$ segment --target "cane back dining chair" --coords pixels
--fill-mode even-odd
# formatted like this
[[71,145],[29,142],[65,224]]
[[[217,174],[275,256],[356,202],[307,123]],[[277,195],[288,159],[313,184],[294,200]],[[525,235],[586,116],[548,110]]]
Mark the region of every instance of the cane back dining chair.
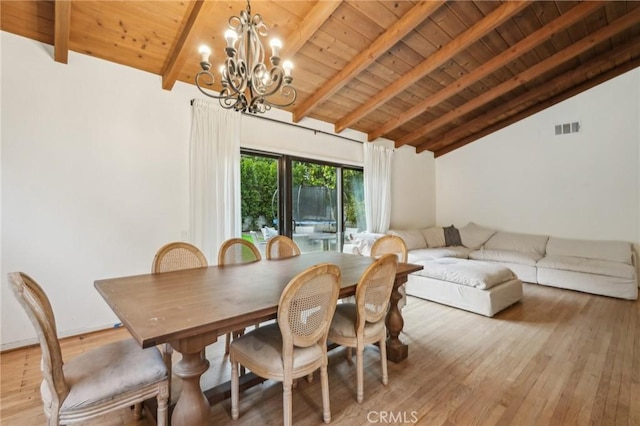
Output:
[[[376,258],[384,254],[392,253],[397,255],[399,262],[408,263],[408,249],[405,242],[401,237],[394,235],[385,235],[374,242],[372,246],[370,256]],[[398,290],[401,296],[400,300],[398,302],[398,308],[401,309],[406,305],[407,298],[405,285],[402,285]]]
[[[152,264],[152,273],[154,274],[182,270],[187,269],[208,267],[208,262],[204,254],[195,246],[186,242],[172,242],[164,245],[155,254]],[[168,372],[169,382],[171,382],[172,374],[172,359],[173,349],[169,343],[165,343],[163,347],[163,356]]]
[[[227,265],[251,263],[262,260],[262,257],[260,251],[254,244],[241,238],[232,238],[223,242],[218,253],[218,265]],[[225,340],[225,354],[229,354],[229,348],[231,340],[231,333],[227,333]],[[240,336],[245,330],[238,330],[233,333]]]
[[292,257],[297,256],[301,254],[300,248],[298,246],[290,237],[279,235],[270,238],[267,242],[266,247],[266,259],[268,260]]
[[41,368],[43,375],[43,381],[40,389],[48,425],[72,424],[85,421],[112,411],[134,405],[134,414],[136,418],[141,418],[141,403],[150,398],[157,397],[157,425],[167,425],[168,384],[167,371],[160,352],[155,347],[143,349],[132,338],[118,341],[93,349],[64,362],[58,337],[53,309],[45,292],[34,280],[24,273],[16,272],[9,274],[9,282],[16,297],[24,309],[35,328],[42,352]]
[[328,339],[336,344],[356,349],[357,389],[357,402],[362,404],[364,392],[364,382],[363,359],[364,345],[378,343],[380,355],[382,382],[386,386],[388,382],[386,348],[386,330],[385,321],[391,293],[395,279],[398,260],[394,254],[386,254],[374,261],[365,271],[359,280],[356,289],[356,303],[346,303],[338,304],[329,331]]
[[258,376],[283,382],[283,411],[284,425],[292,425],[292,387],[294,379],[307,376],[320,368],[324,423],[330,423],[330,411],[327,369],[327,336],[330,323],[335,310],[340,287],[341,273],[338,266],[326,263],[313,266],[293,277],[281,294],[278,307],[277,323],[266,325],[247,333],[231,343],[230,356],[232,370],[231,375],[231,412],[233,420],[239,417],[239,365],[245,366]]

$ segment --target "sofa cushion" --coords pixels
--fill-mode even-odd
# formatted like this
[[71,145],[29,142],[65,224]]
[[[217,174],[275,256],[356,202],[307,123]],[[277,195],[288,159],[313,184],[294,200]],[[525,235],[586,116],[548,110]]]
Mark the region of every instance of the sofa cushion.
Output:
[[446,244],[444,233],[444,229],[441,227],[432,227],[421,230],[426,241],[429,248],[435,248],[444,247]]
[[462,244],[460,237],[459,230],[453,225],[443,228],[445,240],[445,247],[456,246],[461,246]]
[[469,248],[476,249],[480,248],[496,231],[492,229],[486,228],[478,225],[470,221],[467,225],[459,229],[462,245]]
[[486,262],[479,262],[462,259],[445,258],[429,261],[417,262],[425,267],[421,270],[413,274],[423,276],[440,280],[482,289],[488,289],[502,283],[516,278],[515,274],[509,269],[504,267]]
[[558,256],[548,254],[536,264],[538,268],[543,268],[565,270],[600,275],[629,279],[635,279],[635,268],[631,265],[624,263],[592,258],[569,256]]
[[536,261],[543,257],[546,251],[546,247],[549,237],[542,235],[535,235],[498,231],[484,243],[484,248],[490,250],[504,250],[529,253],[535,253],[541,255]]
[[406,245],[408,250],[411,250],[425,248],[427,247],[427,243],[420,229],[409,229],[407,230],[389,230],[387,234],[398,236],[403,239]]
[[533,266],[543,257],[540,253],[529,252],[506,250],[491,250],[483,249],[481,250],[477,250],[469,253],[469,258],[475,260],[512,263]]
[[460,258],[467,259],[469,252],[473,250],[462,246],[453,246],[451,247],[433,248],[429,248],[412,250],[408,252],[408,259],[409,263],[415,263],[415,261],[426,260],[430,260],[448,257],[453,258]]
[[556,256],[568,256],[595,259],[599,259],[614,262],[621,262],[631,265],[631,244],[627,242],[613,241],[579,240],[550,237],[546,249],[547,255]]

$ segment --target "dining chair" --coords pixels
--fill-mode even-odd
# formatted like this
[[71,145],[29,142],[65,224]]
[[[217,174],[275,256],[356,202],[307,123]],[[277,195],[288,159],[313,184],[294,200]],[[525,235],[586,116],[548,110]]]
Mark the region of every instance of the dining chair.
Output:
[[[152,274],[162,273],[187,269],[208,267],[208,262],[205,256],[199,248],[187,242],[172,242],[164,245],[155,254],[152,264]],[[168,342],[163,345],[163,356],[167,368],[170,385],[172,375],[172,360],[173,348]]]
[[203,267],[209,267],[208,262],[202,251],[192,244],[185,242],[171,242],[161,247],[155,254],[152,265],[152,273],[157,273],[168,272],[187,269]]
[[42,352],[41,368],[43,375],[43,381],[40,389],[48,425],[70,424],[84,421],[118,409],[134,406],[134,414],[137,420],[141,417],[141,402],[153,397],[157,398],[157,425],[167,425],[167,410],[169,386],[167,371],[160,352],[154,347],[143,349],[132,338],[118,341],[87,351],[67,361],[63,361],[53,309],[45,292],[32,278],[21,272],[9,273],[9,282],[14,293],[35,328]]
[[[384,254],[390,253],[397,254],[399,262],[408,263],[408,249],[404,240],[400,237],[396,235],[385,235],[374,242],[371,248],[370,256],[376,258]],[[397,306],[401,310],[406,304],[407,298],[405,285],[402,285],[397,289],[401,296]]]
[[374,242],[371,248],[370,256],[376,258],[384,254],[392,253],[397,255],[399,262],[408,263],[408,250],[405,242],[401,237],[394,235],[385,235]]
[[283,411],[284,425],[292,425],[292,385],[294,379],[308,375],[320,368],[324,422],[329,423],[331,418],[329,401],[327,342],[328,329],[335,310],[340,287],[341,273],[338,266],[325,263],[311,267],[292,278],[283,291],[278,304],[277,323],[267,325],[251,331],[233,341],[230,348],[231,376],[231,413],[234,420],[239,417],[239,365],[245,366],[259,377],[283,382]]
[[[251,263],[258,261],[262,259],[259,249],[255,245],[248,241],[241,238],[232,238],[223,242],[218,253],[218,265],[227,265]],[[231,333],[227,333],[225,340],[225,354],[229,354],[229,350],[231,339]],[[240,336],[245,330],[240,330],[233,333]]]
[[301,254],[300,248],[298,246],[290,237],[279,235],[268,239],[266,246],[266,256],[267,260],[293,257]]
[[[379,348],[383,384],[388,385],[386,346],[386,338],[387,332],[385,322],[391,293],[395,279],[398,260],[394,254],[386,254],[374,261],[364,272],[358,282],[356,289],[356,303],[338,303],[329,331],[328,338],[332,343],[356,349],[357,393],[357,402],[362,404],[363,398],[364,378],[363,355],[365,345],[377,343]],[[351,359],[350,350],[347,358]]]

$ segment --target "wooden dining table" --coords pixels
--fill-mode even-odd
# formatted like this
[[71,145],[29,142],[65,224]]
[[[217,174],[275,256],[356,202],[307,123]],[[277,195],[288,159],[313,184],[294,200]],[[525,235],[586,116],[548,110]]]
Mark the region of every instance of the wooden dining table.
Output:
[[[173,410],[171,421],[174,426],[195,426],[208,424],[210,405],[200,386],[200,378],[210,365],[201,355],[203,349],[224,334],[276,317],[279,299],[283,289],[294,276],[312,266],[321,263],[337,264],[341,271],[341,284],[340,297],[353,296],[359,278],[374,259],[367,257],[337,252],[316,252],[279,260],[264,260],[248,264],[206,267],[158,274],[148,274],[97,280],[95,287],[136,341],[144,348],[169,342],[174,349],[182,354],[182,358],[173,368],[174,374],[183,380],[182,391]],[[408,273],[420,270],[423,266],[400,263],[398,267],[387,319],[389,334],[387,345],[388,360],[399,362],[408,357],[408,346],[398,338],[405,323],[397,304],[401,297],[397,288],[407,281]]]

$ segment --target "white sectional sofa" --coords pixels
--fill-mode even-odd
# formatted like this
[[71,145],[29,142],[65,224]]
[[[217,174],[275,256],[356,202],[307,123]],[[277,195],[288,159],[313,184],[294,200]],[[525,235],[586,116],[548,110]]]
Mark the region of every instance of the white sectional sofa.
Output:
[[[433,227],[425,229],[391,230],[387,232],[402,237],[408,245],[410,263],[417,263],[445,258],[469,259],[503,266],[513,271],[521,281],[563,288],[612,297],[634,300],[638,299],[638,282],[635,253],[631,242],[570,239],[495,230],[470,223],[464,227],[457,229],[460,239],[448,238],[455,227]],[[355,253],[368,254],[367,249],[380,234],[356,234],[348,249]],[[407,286],[407,294],[414,295],[418,284],[411,278]]]

